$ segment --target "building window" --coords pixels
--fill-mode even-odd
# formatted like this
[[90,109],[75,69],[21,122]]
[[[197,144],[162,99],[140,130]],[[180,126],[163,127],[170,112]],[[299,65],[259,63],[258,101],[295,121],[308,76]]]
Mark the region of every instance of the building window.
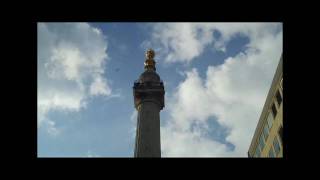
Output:
[[277,136],[276,138],[275,136],[273,143],[274,148],[276,156],[280,151],[280,146],[278,140]]
[[274,151],[272,146],[271,145],[269,152],[269,157],[275,157]]
[[262,125],[261,135],[260,133],[260,138],[263,137],[261,138],[265,139],[265,135],[264,130]]
[[282,102],[282,97],[279,91],[279,89],[276,94],[276,98],[279,106],[279,108]]
[[274,119],[272,114],[273,113],[269,112],[267,120],[267,122],[269,129],[271,128],[273,123],[273,119]]
[[260,150],[258,145],[256,148],[256,150],[254,156],[256,157],[260,157]]
[[263,136],[260,136],[259,141],[259,145],[261,152],[263,150],[264,146],[265,145]]
[[263,132],[265,140],[266,142],[268,137],[269,131],[268,124],[265,124],[263,131],[264,133]]
[[272,109],[273,116],[275,119],[277,112],[277,110],[275,104],[273,102],[272,106],[271,110]]

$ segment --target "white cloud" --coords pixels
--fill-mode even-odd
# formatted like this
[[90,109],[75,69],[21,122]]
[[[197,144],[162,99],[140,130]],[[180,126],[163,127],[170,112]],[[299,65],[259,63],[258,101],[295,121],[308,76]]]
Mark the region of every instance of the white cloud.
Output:
[[136,109],[134,109],[130,117],[131,124],[130,133],[132,138],[135,139],[136,135],[137,122],[137,118],[138,112]]
[[99,76],[98,77],[97,76],[92,84],[91,83],[90,90],[90,94],[95,95],[100,95],[98,94],[105,95],[109,95],[111,94],[111,90],[107,85],[106,81]]
[[92,157],[102,157],[98,155],[89,150],[86,155],[86,156],[91,158]]
[[[152,32],[151,39],[142,43],[143,47],[147,45],[155,48],[159,55],[158,59],[165,59],[165,62],[171,63],[174,62],[184,62],[189,63],[201,54],[207,46],[219,51],[226,51],[226,45],[234,36],[239,35],[248,36],[252,39],[259,39],[261,35],[271,32],[278,28],[280,24],[268,23],[156,23],[152,28]],[[219,32],[221,37],[214,36],[214,32]],[[250,45],[255,46],[255,43]],[[254,42],[258,44],[258,41]]]
[[107,96],[111,95],[111,90],[104,75],[104,67],[108,58],[106,51],[107,47],[106,38],[99,29],[93,27],[86,23],[38,23],[38,111],[38,127],[44,126],[48,128],[48,132],[52,134],[58,134],[59,130],[55,126],[55,121],[47,117],[48,113],[53,110],[77,112],[82,108],[86,106],[86,99],[94,95],[103,95]]
[[[153,34],[153,44],[157,38],[159,44],[154,44],[163,48],[163,54],[167,62],[174,62],[179,61],[188,63],[201,54],[204,48],[212,44],[215,49],[224,49],[229,41],[238,35],[246,36],[250,39],[246,50],[233,57],[227,58],[224,63],[218,66],[209,66],[206,73],[206,79],[201,79],[196,68],[185,72],[186,76],[185,80],[179,84],[175,93],[172,97],[167,100],[166,108],[168,108],[171,117],[164,126],[161,127],[162,155],[165,156],[247,156],[247,151],[251,140],[277,65],[282,51],[282,35],[281,24],[272,24],[268,23],[264,24],[219,24],[179,24],[173,24],[157,25]],[[204,134],[211,130],[208,128],[208,121],[210,117],[215,117],[221,126],[226,127],[230,130],[225,140],[235,146],[234,150],[230,150],[223,142],[215,140],[204,135]],[[215,40],[210,32],[217,30],[221,33],[221,37]],[[201,28],[204,35],[196,36],[195,29]],[[205,128],[192,129],[193,124],[197,124]]]
[[230,156],[234,155],[228,150],[227,146],[216,141],[212,141],[212,140],[203,136],[197,132],[183,131],[175,129],[170,129],[174,127],[170,126],[169,127],[161,128],[162,135],[161,140],[162,156],[166,157],[209,157]]
[[[192,60],[196,56],[203,52],[203,48],[202,43],[204,44],[208,42],[204,39],[201,41],[196,39],[196,35],[195,26],[189,23],[172,23],[164,24],[156,24],[153,29],[152,41],[145,41],[143,44],[155,47],[157,52],[160,52],[159,59],[162,59],[162,54],[167,54],[165,58],[166,62],[173,62],[182,60],[188,62]],[[158,45],[154,46],[154,44],[155,43]],[[208,33],[204,33],[205,35]]]

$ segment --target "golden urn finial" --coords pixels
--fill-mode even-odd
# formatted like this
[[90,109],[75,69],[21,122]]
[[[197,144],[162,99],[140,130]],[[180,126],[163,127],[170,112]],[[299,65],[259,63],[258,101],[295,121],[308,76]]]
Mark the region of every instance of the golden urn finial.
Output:
[[148,49],[145,54],[146,58],[144,65],[145,65],[145,69],[151,69],[155,70],[156,69],[155,66],[155,62],[153,58],[154,58],[155,54],[155,53],[153,49]]
[[153,49],[149,49],[146,51],[146,55],[147,61],[149,59],[153,59],[155,55],[155,53]]

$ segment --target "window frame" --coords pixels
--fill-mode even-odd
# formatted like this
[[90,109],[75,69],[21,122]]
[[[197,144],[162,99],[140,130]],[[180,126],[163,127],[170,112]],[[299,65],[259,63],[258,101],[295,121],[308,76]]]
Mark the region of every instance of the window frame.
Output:
[[[268,157],[273,157],[271,158],[276,157],[275,154],[275,152],[273,148],[273,145],[271,145],[268,153]],[[272,152],[272,156],[270,156],[270,152]]]
[[[278,105],[278,107],[280,107],[283,101],[282,95],[281,94],[279,90],[278,89],[275,95],[275,98]],[[279,103],[279,99],[280,97],[280,101]]]
[[[273,141],[273,145],[275,154],[277,157],[280,152],[281,150],[281,147],[278,139],[276,135]],[[279,146],[276,146],[277,145]],[[278,147],[280,148],[277,148]]]
[[[277,108],[274,102],[273,101],[271,108],[272,113],[275,120],[277,113]],[[274,111],[275,111],[275,112],[274,113]]]
[[[270,130],[272,128],[274,119],[275,119],[273,114],[272,110],[270,110],[267,117],[267,121],[268,129]],[[270,124],[271,122],[271,126]]]
[[265,125],[263,127],[263,133],[265,141],[266,142],[269,136],[269,131],[270,129],[268,123],[269,122],[265,123]]
[[[254,157],[261,157],[261,152],[259,144],[258,143],[254,152]],[[257,153],[258,151],[258,155]]]
[[260,136],[258,140],[259,143],[258,144],[259,148],[260,146],[260,151],[264,151],[263,150],[265,146],[265,144],[264,137]]

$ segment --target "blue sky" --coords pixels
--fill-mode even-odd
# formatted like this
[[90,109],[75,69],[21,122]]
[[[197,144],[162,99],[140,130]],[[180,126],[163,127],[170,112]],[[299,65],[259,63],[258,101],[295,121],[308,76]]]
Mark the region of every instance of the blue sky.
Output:
[[164,83],[166,92],[165,108],[161,113],[161,135],[162,157],[196,157],[200,156],[213,157],[245,156],[273,76],[282,51],[282,23],[276,23],[38,23],[38,157],[132,157],[134,149],[136,114],[133,104],[132,87],[133,83],[143,71],[144,54],[147,48],[152,48],[156,51],[157,71]]

